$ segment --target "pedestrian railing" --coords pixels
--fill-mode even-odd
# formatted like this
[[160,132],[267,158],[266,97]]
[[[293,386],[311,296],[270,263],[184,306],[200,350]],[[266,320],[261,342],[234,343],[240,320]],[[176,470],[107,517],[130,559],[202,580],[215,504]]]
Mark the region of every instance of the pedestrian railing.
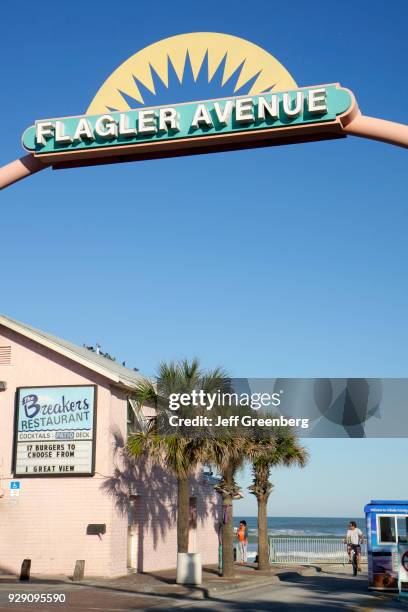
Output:
[[[269,557],[270,563],[295,564],[309,564],[322,563],[345,564],[348,562],[348,557],[346,547],[342,538],[314,537],[289,537],[269,536]],[[362,561],[367,561],[367,555],[366,546],[364,543],[361,548],[362,557]]]

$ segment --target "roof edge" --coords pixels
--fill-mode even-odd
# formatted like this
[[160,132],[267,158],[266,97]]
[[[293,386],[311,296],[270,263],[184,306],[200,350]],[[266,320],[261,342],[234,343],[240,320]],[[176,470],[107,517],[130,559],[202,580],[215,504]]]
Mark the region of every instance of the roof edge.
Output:
[[125,387],[132,390],[136,385],[118,374],[114,373],[109,369],[97,364],[89,359],[89,360],[66,347],[62,346],[48,338],[44,337],[40,332],[25,328],[24,326],[0,314],[0,324],[9,329],[36,342],[41,345],[46,347],[63,356],[101,375],[119,386]]

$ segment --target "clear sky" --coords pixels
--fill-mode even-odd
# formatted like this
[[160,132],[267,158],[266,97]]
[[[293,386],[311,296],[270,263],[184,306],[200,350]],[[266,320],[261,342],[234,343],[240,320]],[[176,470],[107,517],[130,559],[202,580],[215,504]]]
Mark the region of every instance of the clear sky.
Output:
[[[194,157],[41,173],[1,192],[0,240],[2,260],[0,312],[80,344],[100,342],[104,350],[152,375],[158,361],[198,355],[205,366],[223,365],[234,377],[407,376],[408,331],[407,324],[407,150],[350,137],[343,140]],[[289,4],[260,0],[253,9],[246,1],[202,6],[189,2],[159,2],[152,6],[129,1],[113,4],[99,0],[86,2],[7,3],[2,9],[1,64],[1,165],[21,156],[20,135],[36,118],[82,114],[107,76],[131,54],[164,37],[191,31],[218,31],[241,36],[261,46],[278,58],[301,86],[338,82],[354,91],[363,113],[408,123],[408,85],[406,77],[408,3],[404,0],[327,2],[319,6],[294,0]],[[277,471],[269,510],[276,515],[361,515],[363,504],[372,497],[406,498],[398,466],[405,465],[407,441],[309,441],[312,461],[305,471]],[[236,507],[241,514],[255,514],[255,501],[248,497]],[[248,482],[248,471],[240,479]]]

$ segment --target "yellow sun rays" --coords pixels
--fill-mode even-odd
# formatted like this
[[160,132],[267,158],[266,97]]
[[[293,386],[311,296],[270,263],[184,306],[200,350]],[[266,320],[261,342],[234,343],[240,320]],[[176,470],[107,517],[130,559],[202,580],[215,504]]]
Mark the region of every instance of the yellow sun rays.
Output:
[[155,70],[165,85],[168,86],[168,57],[170,58],[178,78],[182,82],[187,52],[190,58],[194,79],[196,79],[208,51],[208,79],[211,80],[224,57],[226,58],[222,81],[223,85],[239,66],[244,62],[242,69],[235,87],[235,92],[258,73],[260,73],[247,94],[255,96],[274,84],[274,91],[290,90],[297,87],[296,82],[280,62],[265,50],[249,41],[231,35],[208,32],[198,32],[178,35],[164,39],[146,47],[132,56],[118,67],[103,84],[95,96],[87,110],[87,114],[98,114],[107,112],[111,108],[122,111],[130,110],[129,105],[120,92],[122,92],[143,104],[143,97],[135,81],[134,76],[151,92],[155,93],[154,84],[150,66]]

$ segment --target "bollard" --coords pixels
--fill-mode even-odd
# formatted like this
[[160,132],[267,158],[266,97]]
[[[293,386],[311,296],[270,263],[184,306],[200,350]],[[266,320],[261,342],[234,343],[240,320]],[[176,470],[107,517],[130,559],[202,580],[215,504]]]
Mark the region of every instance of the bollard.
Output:
[[31,559],[24,559],[21,566],[20,578],[18,579],[21,581],[27,581],[30,579]]
[[73,577],[73,581],[79,581],[83,580],[84,576],[85,560],[77,560],[75,566]]
[[200,553],[177,553],[177,559],[176,582],[178,584],[193,585],[199,586],[202,582],[202,572],[201,557]]

